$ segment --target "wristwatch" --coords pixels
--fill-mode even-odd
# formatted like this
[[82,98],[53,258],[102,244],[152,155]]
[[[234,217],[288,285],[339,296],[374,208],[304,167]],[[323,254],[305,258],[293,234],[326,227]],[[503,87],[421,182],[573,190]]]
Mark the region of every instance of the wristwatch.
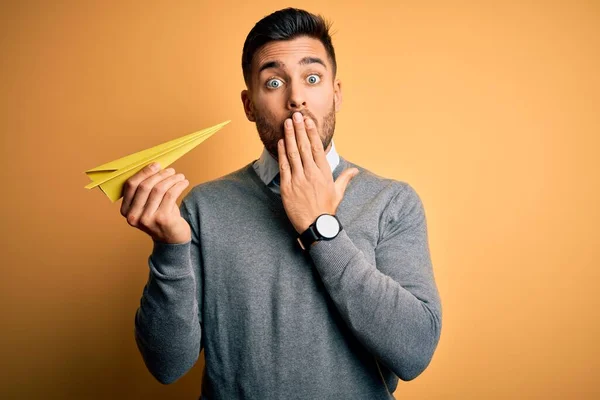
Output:
[[322,240],[331,240],[336,237],[343,228],[339,220],[335,215],[329,214],[321,214],[304,232],[300,234],[297,240],[302,250],[307,251],[314,242]]

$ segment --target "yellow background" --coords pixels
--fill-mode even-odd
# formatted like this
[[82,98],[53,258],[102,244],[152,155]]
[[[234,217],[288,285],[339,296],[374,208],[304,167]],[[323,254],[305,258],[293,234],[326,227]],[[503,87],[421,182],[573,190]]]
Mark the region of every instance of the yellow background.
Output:
[[397,399],[591,399],[600,396],[599,371],[600,162],[600,6],[598,2],[387,2],[374,0],[362,3],[309,1],[294,3],[260,1],[2,2],[0,9],[0,88],[2,249],[0,361],[1,398],[129,399],[198,398],[203,359],[187,375],[169,387],[157,383],[146,370],[134,342],[133,319],[147,276],[151,239],[129,225],[101,191],[82,188],[89,182],[83,170],[232,118],[233,122],[174,164],[194,185],[224,175],[259,157],[262,147],[254,125],[245,119],[239,95],[243,85],[240,61],[243,41],[255,22],[272,11],[292,4],[333,19],[334,40],[345,97],[334,138],[340,155],[381,175],[409,182],[420,194],[426,209],[432,258],[444,310],[441,341],[428,369],[414,381],[399,383]]

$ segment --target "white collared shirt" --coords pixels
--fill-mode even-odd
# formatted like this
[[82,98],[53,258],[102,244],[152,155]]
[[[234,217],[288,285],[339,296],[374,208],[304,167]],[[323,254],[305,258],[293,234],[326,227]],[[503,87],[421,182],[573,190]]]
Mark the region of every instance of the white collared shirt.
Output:
[[[254,162],[253,167],[260,179],[275,193],[280,194],[279,183],[273,179],[279,174],[279,162],[263,147],[262,153],[259,159]],[[339,156],[335,148],[334,142],[332,138],[330,149],[326,156],[326,158],[330,166],[332,173],[339,163]]]

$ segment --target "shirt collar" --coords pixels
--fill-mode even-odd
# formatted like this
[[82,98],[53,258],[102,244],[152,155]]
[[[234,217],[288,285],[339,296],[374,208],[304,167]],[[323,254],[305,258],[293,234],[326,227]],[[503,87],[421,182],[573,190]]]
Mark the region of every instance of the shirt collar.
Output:
[[[262,153],[259,159],[254,162],[253,166],[257,174],[266,185],[269,185],[279,172],[279,165],[277,160],[263,147]],[[333,139],[332,140],[330,149],[326,156],[328,162],[331,169],[332,173],[339,163],[339,155],[336,150]]]

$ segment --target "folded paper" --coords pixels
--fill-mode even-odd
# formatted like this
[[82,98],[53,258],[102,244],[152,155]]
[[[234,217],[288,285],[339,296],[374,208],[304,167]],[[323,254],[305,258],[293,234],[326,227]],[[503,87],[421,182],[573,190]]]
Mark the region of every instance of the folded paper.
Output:
[[158,162],[162,168],[165,168],[218,131],[231,121],[224,122],[205,129],[133,154],[124,157],[96,167],[85,172],[92,182],[85,186],[86,189],[91,189],[98,186],[112,202],[115,202],[123,196],[122,191],[124,183],[132,176],[146,166],[154,162]]

